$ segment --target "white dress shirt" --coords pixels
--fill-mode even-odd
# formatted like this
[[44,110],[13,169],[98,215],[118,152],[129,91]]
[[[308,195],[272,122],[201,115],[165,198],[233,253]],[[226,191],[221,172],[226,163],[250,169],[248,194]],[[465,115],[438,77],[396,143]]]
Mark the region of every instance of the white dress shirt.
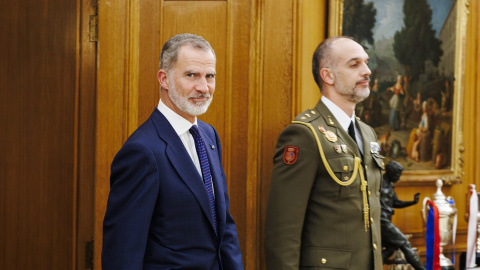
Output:
[[355,110],[350,118],[344,111],[331,101],[323,95],[321,98],[322,101],[332,113],[333,115],[337,120],[343,129],[348,133],[348,128],[351,122],[353,121],[355,129],[356,140],[359,148],[362,154],[363,154],[363,140],[362,136],[355,123]]
[[[197,169],[201,177],[202,175],[201,166],[199,160],[197,152],[195,147],[195,143],[193,137],[189,131],[192,126],[192,123],[176,113],[168,107],[160,100],[159,104],[158,104],[157,108],[166,118],[180,138]],[[195,117],[194,125],[197,125],[197,118]]]

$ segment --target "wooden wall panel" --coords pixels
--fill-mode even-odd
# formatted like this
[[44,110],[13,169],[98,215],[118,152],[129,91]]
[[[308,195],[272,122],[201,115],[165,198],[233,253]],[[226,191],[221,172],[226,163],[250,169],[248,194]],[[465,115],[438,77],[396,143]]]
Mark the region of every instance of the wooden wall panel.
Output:
[[[290,123],[294,116],[308,107],[314,106],[319,97],[318,89],[313,81],[310,68],[313,50],[324,37],[327,24],[327,1],[303,0],[276,1],[272,0],[182,1],[125,1],[101,5],[99,12],[101,27],[100,38],[97,116],[97,161],[96,174],[97,186],[96,257],[99,263],[101,236],[101,223],[108,190],[109,165],[115,153],[131,131],[148,117],[157,104],[159,96],[158,84],[155,77],[158,67],[158,59],[162,44],[175,33],[189,32],[204,36],[213,46],[217,55],[217,86],[214,101],[208,112],[199,118],[214,125],[220,134],[224,153],[223,161],[227,176],[231,201],[231,210],[236,220],[246,269],[264,269],[263,246],[264,214],[273,164],[272,159],[277,137],[284,127]],[[466,185],[478,181],[480,172],[476,168],[480,147],[477,137],[479,126],[473,118],[465,121],[465,183],[444,188],[444,193],[455,197],[460,214],[464,214]],[[414,235],[413,244],[423,248],[423,226],[419,205],[398,211],[393,220],[401,230]],[[475,105],[480,101],[478,73],[478,66],[473,57],[468,61],[465,101],[465,110],[472,110],[478,115]],[[477,23],[469,23],[467,53],[478,52],[478,3],[471,3],[471,15]],[[425,184],[413,186],[398,184],[397,193],[401,199],[410,200],[415,192],[422,192],[422,197],[434,195],[435,187]],[[459,219],[459,240],[465,239],[465,222]]]
[[102,228],[109,188],[110,165],[115,155],[127,137],[129,108],[126,101],[129,83],[129,78],[126,74],[127,47],[126,25],[127,5],[126,1],[99,1],[98,6],[98,22],[99,26],[98,33],[97,87],[96,104],[95,149],[95,219],[94,248],[95,252],[94,261],[94,269],[101,269]]
[[216,89],[213,101],[206,114],[199,117],[201,119],[215,126],[220,136],[221,141],[225,142],[225,136],[226,118],[229,108],[226,106],[229,92],[226,86],[226,62],[228,58],[226,57],[227,41],[227,5],[226,1],[165,1],[161,7],[161,16],[159,43],[162,44],[172,36],[181,33],[190,33],[199,35],[205,38],[211,45],[214,48],[217,59],[216,68],[217,73],[216,80]]
[[0,45],[0,148],[2,152],[0,159],[0,269],[71,269],[75,268],[76,205],[77,117],[77,19],[77,1],[21,1],[4,1],[0,10],[0,34],[2,38]]

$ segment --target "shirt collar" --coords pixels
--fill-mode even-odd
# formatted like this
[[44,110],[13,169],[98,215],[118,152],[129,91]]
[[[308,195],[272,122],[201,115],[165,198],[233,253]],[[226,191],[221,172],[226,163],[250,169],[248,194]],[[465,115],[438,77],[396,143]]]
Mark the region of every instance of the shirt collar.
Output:
[[324,96],[321,97],[322,102],[326,105],[333,115],[337,120],[344,130],[348,131],[348,128],[352,120],[355,126],[355,111],[353,112],[352,117],[350,117],[340,108],[334,103],[330,100]]
[[[160,100],[157,109],[165,116],[168,121],[172,126],[177,134],[178,135],[184,134],[186,132],[192,127],[192,123],[191,123],[168,107]],[[194,125],[197,125],[197,118],[195,117]]]

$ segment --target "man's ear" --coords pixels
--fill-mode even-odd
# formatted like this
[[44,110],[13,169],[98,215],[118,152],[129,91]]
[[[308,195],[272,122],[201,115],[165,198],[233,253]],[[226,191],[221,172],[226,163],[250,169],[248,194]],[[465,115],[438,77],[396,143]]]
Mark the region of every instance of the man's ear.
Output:
[[162,88],[163,89],[167,89],[168,91],[168,78],[166,70],[160,69],[157,74],[157,78],[159,83]]
[[335,81],[335,77],[333,72],[330,69],[326,68],[322,68],[320,71],[320,75],[324,82],[325,83],[329,85],[333,85]]

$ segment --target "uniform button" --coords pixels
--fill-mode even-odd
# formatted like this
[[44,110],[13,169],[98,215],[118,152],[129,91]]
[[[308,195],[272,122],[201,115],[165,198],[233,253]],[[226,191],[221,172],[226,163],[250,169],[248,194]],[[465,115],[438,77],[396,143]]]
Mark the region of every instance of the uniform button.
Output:
[[371,191],[368,191],[368,195],[370,198],[371,194]]
[[327,260],[324,258],[321,259],[322,264],[326,264]]
[[344,171],[348,171],[348,166],[346,164],[343,168]]
[[368,166],[365,166],[365,170],[368,170]]
[[371,225],[372,224],[374,223],[374,219],[372,218],[370,218]]
[[344,178],[345,181],[348,181],[349,179],[348,175],[347,177],[346,175]]
[[384,167],[384,162],[382,162],[382,167]]
[[376,250],[377,249],[377,245],[374,243],[373,245],[373,249]]

